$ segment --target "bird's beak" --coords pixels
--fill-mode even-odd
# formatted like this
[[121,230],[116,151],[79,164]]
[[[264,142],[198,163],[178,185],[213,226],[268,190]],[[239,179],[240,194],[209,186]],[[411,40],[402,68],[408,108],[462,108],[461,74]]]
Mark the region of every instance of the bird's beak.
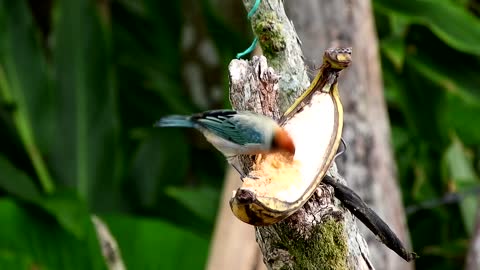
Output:
[[293,140],[289,134],[288,133],[288,132],[283,129],[279,129],[276,133],[274,138],[276,146],[277,146],[279,150],[283,150],[288,152],[292,154],[292,155],[295,154],[295,146]]

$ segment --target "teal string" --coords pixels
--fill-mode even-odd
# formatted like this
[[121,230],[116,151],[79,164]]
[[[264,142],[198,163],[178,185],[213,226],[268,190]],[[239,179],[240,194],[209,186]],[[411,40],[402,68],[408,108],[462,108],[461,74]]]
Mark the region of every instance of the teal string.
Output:
[[238,59],[252,52],[255,48],[257,44],[258,40],[258,39],[256,36],[252,43],[246,50],[242,52],[237,54],[236,57]]
[[[237,54],[236,57],[238,59],[252,52],[255,48],[258,42],[258,38],[256,36],[252,43],[246,50],[242,52]],[[256,0],[252,8],[246,17],[250,20],[251,18],[255,13],[258,10],[261,0]]]
[[247,17],[249,19],[254,15],[258,8],[260,4],[261,0],[256,0],[255,4],[254,5],[248,14]]

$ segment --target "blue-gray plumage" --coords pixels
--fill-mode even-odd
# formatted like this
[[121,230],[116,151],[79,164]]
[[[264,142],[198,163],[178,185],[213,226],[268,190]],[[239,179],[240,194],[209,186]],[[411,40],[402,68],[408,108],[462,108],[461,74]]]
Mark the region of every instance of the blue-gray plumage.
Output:
[[233,163],[233,158],[240,154],[250,155],[275,151],[286,151],[292,153],[295,151],[293,142],[287,132],[282,128],[272,119],[266,116],[252,112],[245,111],[223,110],[214,110],[188,116],[176,115],[167,116],[162,118],[153,125],[157,127],[180,127],[195,128],[203,133],[207,140],[226,156],[227,160],[243,175],[237,167]]

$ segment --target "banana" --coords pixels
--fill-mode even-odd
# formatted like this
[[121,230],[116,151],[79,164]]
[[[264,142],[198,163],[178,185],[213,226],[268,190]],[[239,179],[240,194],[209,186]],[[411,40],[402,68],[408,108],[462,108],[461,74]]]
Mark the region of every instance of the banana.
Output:
[[305,204],[312,195],[332,164],[340,143],[343,126],[343,107],[339,97],[338,78],[340,71],[348,67],[351,62],[351,48],[332,48],[325,51],[321,68],[312,83],[285,113],[280,120],[281,124],[294,140],[296,150],[294,156],[289,156],[284,153],[273,153],[262,156],[255,164],[251,173],[254,177],[245,179],[241,187],[234,191],[230,204],[232,211],[237,218],[249,224],[257,226],[271,225],[288,217]]

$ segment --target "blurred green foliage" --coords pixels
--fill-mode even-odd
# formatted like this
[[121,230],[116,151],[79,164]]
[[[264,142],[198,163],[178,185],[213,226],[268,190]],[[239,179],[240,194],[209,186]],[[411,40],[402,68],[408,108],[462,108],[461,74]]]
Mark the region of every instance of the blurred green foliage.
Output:
[[[154,130],[150,125],[161,116],[172,113],[189,113],[207,109],[199,105],[187,88],[182,76],[184,60],[189,58],[182,49],[186,1],[125,0],[107,1],[54,1],[0,0],[0,225],[0,269],[106,269],[90,217],[96,213],[107,223],[118,243],[128,269],[202,269],[206,260],[224,174],[224,159],[195,132],[174,129]],[[479,187],[480,128],[475,119],[480,113],[480,3],[476,0],[374,0],[374,8],[381,48],[383,73],[400,181],[406,205],[417,205],[452,192],[465,192]],[[474,224],[478,201],[475,196],[468,196],[456,203],[411,211],[408,217],[414,250],[422,256],[416,263],[418,269],[458,269],[462,265]],[[226,65],[235,54],[248,46],[250,39],[222,19],[211,1],[201,0],[194,7],[206,29],[204,34],[212,39],[219,61],[212,80],[223,84],[223,98],[208,101],[208,107],[227,107]]]
[[[106,221],[118,242],[127,267],[131,269],[202,269],[206,260],[224,173],[224,159],[209,147],[196,133],[173,129],[153,130],[152,123],[166,113],[191,113],[199,110],[182,81],[181,30],[183,26],[182,9],[179,1],[162,2],[153,0],[125,1],[21,1],[0,0],[0,131],[0,222],[0,269],[106,269],[90,217],[94,213]],[[218,37],[238,39],[238,35],[212,13],[213,9],[206,0],[197,6]],[[223,68],[235,52],[229,48],[235,44],[219,46]],[[200,162],[192,163],[194,156],[203,156]]]
[[393,141],[404,202],[409,210],[408,221],[414,250],[422,257],[415,262],[418,269],[461,269],[473,230],[478,203],[477,194],[463,196],[457,203],[446,205],[440,200],[430,205],[435,207],[417,207],[425,202],[433,202],[453,192],[464,194],[479,187],[480,126],[475,122],[480,112],[480,46],[480,1],[424,0],[411,1],[391,0],[374,0],[375,19],[379,35],[382,58],[382,68],[392,130]]

